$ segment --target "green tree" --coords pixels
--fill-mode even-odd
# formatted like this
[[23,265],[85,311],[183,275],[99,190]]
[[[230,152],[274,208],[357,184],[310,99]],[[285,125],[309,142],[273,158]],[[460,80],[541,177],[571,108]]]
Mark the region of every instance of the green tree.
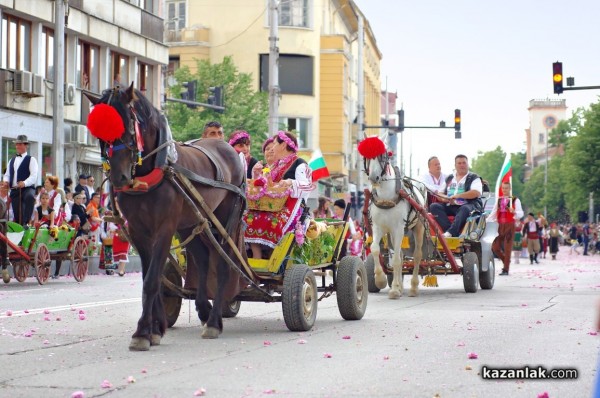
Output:
[[210,87],[223,86],[223,99],[225,110],[222,114],[211,109],[200,107],[193,109],[184,104],[173,102],[167,102],[166,113],[174,136],[177,140],[184,141],[199,138],[202,133],[204,124],[210,121],[217,120],[223,125],[226,137],[236,129],[244,129],[251,135],[252,153],[261,157],[260,152],[268,130],[268,100],[267,93],[257,92],[253,87],[252,74],[239,72],[231,57],[225,57],[221,63],[212,64],[207,60],[197,60],[197,73],[192,74],[189,68],[184,66],[175,72],[176,84],[171,87],[171,95],[175,98],[180,98],[180,94],[186,90],[183,86],[183,82],[197,81],[196,94],[196,102],[207,103]]
[[[483,152],[479,151],[477,157],[473,159],[471,169],[478,174],[489,183],[491,192],[496,192],[496,182],[505,159],[506,154],[499,145],[493,151]],[[523,190],[525,155],[524,153],[511,153],[512,175],[512,194],[519,197]]]

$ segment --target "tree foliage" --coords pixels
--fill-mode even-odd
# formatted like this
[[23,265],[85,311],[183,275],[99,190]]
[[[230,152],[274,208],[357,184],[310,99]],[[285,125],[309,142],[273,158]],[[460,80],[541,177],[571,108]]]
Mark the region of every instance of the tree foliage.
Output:
[[202,133],[204,124],[210,121],[219,121],[224,127],[225,136],[227,137],[236,129],[244,129],[251,135],[252,153],[259,154],[268,128],[268,98],[266,93],[256,91],[253,87],[254,83],[251,74],[239,72],[231,57],[225,57],[221,63],[212,64],[207,60],[197,60],[197,73],[192,73],[186,65],[175,72],[176,84],[171,87],[171,95],[175,98],[180,98],[180,94],[185,91],[184,82],[197,81],[196,92],[196,102],[208,103],[209,87],[223,86],[223,101],[226,108],[223,114],[210,109],[201,107],[193,109],[184,104],[172,102],[167,102],[166,113],[174,136],[177,140],[184,141],[199,138]]
[[[496,192],[496,183],[505,158],[506,154],[499,145],[493,151],[483,152],[479,151],[477,156],[471,163],[471,169],[489,183],[491,192]],[[513,195],[519,196],[523,190],[525,155],[524,153],[511,153],[511,160],[513,172],[512,187]]]

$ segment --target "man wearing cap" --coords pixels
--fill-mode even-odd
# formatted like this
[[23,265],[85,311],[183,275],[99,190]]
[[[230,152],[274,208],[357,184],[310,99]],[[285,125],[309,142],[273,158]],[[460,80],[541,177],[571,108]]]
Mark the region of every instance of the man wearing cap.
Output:
[[26,226],[31,219],[33,213],[35,201],[35,186],[38,176],[38,163],[36,159],[27,153],[29,143],[26,135],[18,135],[15,143],[17,155],[10,160],[5,174],[3,178],[3,185],[10,188],[10,195],[15,222]]
[[89,203],[90,199],[90,193],[87,186],[87,180],[89,176],[85,174],[80,174],[79,177],[79,181],[75,188],[75,194],[84,193],[85,197],[85,202],[86,206]]

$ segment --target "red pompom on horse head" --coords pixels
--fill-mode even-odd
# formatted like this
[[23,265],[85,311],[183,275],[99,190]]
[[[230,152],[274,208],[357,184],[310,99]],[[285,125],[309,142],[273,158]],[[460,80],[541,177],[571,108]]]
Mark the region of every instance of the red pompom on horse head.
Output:
[[94,106],[88,117],[87,127],[93,136],[105,142],[110,143],[121,137],[125,129],[123,121],[116,109],[109,105],[101,103]]
[[361,141],[358,145],[358,151],[364,158],[369,159],[373,159],[377,157],[386,153],[385,145],[381,139],[377,137],[368,137]]

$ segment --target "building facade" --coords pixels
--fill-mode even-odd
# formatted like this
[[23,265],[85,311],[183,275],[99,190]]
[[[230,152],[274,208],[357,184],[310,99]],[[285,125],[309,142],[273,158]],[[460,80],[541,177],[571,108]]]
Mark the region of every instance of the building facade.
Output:
[[[364,83],[364,99],[365,121],[366,125],[379,123],[380,107],[380,62],[382,57],[368,22],[352,0],[290,0],[279,3],[279,26],[278,31],[280,100],[279,105],[279,121],[281,128],[295,131],[298,135],[301,152],[308,157],[316,148],[320,148],[333,178],[328,185],[347,193],[349,180],[356,177],[357,162],[356,149],[357,131],[355,127],[358,107],[358,62],[362,64]],[[169,72],[186,65],[194,72],[198,59],[208,59],[212,63],[219,63],[227,56],[231,56],[237,68],[242,72],[252,74],[257,90],[268,91],[270,18],[269,0],[247,0],[243,2],[231,0],[210,0],[201,2],[185,0],[166,0],[166,40],[169,47]],[[359,17],[364,20],[363,58],[358,60],[358,33]]]
[[[134,83],[135,87],[141,89],[158,108],[161,102],[163,67],[168,61],[168,49],[163,43],[164,22],[163,17],[164,0],[65,0],[65,29],[64,50],[64,114],[59,116],[64,119],[65,144],[63,148],[53,148],[53,105],[54,77],[55,25],[64,21],[54,19],[54,0],[0,0],[0,15],[2,19],[0,46],[0,107],[1,131],[0,161],[3,173],[14,151],[13,140],[20,134],[27,135],[30,142],[29,153],[37,158],[40,165],[39,184],[47,174],[58,174],[59,178],[75,177],[81,173],[92,174],[101,182],[100,156],[98,142],[92,138],[85,126],[90,105],[83,92],[99,95],[105,89],[113,86],[116,80],[123,85]],[[64,150],[64,170],[52,171],[53,152],[57,150]]]
[[527,163],[532,169],[546,163],[546,156],[550,159],[556,154],[562,154],[563,148],[559,147],[551,146],[548,141],[550,131],[556,127],[560,121],[566,119],[566,112],[567,108],[565,99],[534,99],[529,102],[529,127],[526,131],[526,143],[527,147],[526,158]]

